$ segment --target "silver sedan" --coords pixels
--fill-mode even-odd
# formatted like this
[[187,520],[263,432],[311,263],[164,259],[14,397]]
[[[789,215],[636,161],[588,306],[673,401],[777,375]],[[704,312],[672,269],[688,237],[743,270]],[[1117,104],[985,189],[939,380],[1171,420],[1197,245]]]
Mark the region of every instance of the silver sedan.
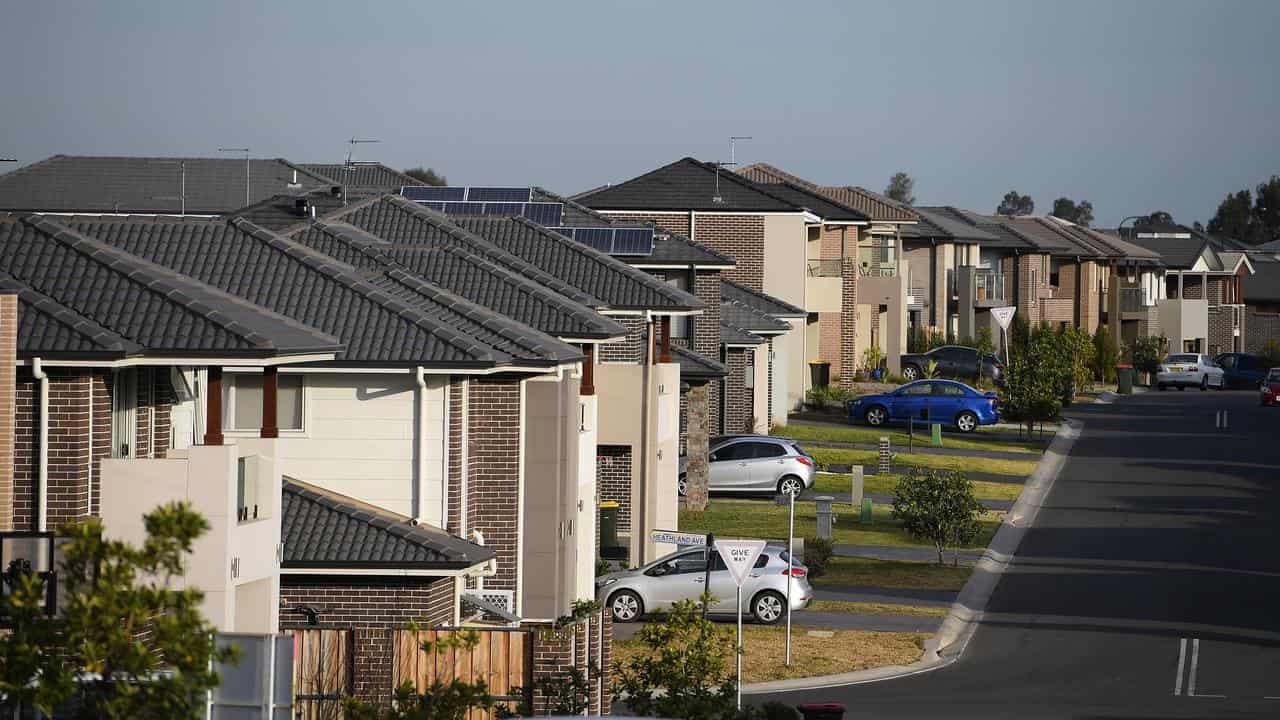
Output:
[[[597,596],[612,612],[615,622],[633,622],[646,614],[662,612],[678,601],[700,599],[706,580],[706,556],[704,548],[681,550],[639,568],[602,576],[596,579]],[[789,564],[786,547],[770,544],[761,554],[742,587],[743,611],[752,615],[759,624],[774,624],[784,617],[787,597],[787,583],[791,582],[791,610],[803,609],[812,601],[813,591],[807,580],[807,569],[799,563]],[[736,585],[718,553],[714,553],[709,589],[714,599],[710,611],[714,613],[736,613]]]
[[[816,475],[814,460],[792,439],[760,435],[730,435],[711,439],[709,446],[709,491],[717,493],[790,494],[798,493],[813,486]],[[687,457],[681,457],[679,471],[679,494],[686,495],[686,479]]]

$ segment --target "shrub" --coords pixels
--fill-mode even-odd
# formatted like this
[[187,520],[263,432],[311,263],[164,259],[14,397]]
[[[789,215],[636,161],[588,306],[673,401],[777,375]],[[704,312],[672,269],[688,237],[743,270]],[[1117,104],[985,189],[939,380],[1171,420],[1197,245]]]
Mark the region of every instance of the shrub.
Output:
[[869,372],[880,367],[886,358],[885,353],[878,347],[873,345],[866,348],[862,354],[862,364],[864,369]]
[[833,543],[831,539],[813,537],[804,539],[803,563],[807,568],[811,579],[823,576],[826,572],[830,559],[833,554]]
[[1027,424],[1029,434],[1035,423],[1056,418],[1061,409],[1064,389],[1072,383],[1074,368],[1064,340],[1058,333],[1041,328],[1029,333],[1025,343],[1013,343],[1004,390],[1002,405],[1006,418]]
[[1092,365],[1093,374],[1096,380],[1106,383],[1114,383],[1116,379],[1116,366],[1119,361],[1120,351],[1107,325],[1100,325],[1093,337],[1094,355]]
[[976,339],[973,346],[977,348],[978,352],[983,356],[987,354],[994,354],[995,350],[995,346],[992,332],[989,326],[984,326],[980,328]]
[[1160,363],[1166,352],[1167,340],[1164,336],[1156,337],[1137,338],[1134,344],[1132,352],[1134,366],[1138,371],[1150,374],[1158,373]]
[[1280,343],[1274,338],[1269,338],[1263,346],[1260,353],[1263,358],[1268,369],[1273,367],[1280,366]]
[[976,538],[980,530],[978,517],[982,510],[973,485],[961,472],[930,469],[912,468],[909,473],[898,482],[894,491],[893,516],[903,522],[903,527],[915,538],[932,541],[937,551],[939,566],[944,562],[943,551],[949,545],[957,547]]

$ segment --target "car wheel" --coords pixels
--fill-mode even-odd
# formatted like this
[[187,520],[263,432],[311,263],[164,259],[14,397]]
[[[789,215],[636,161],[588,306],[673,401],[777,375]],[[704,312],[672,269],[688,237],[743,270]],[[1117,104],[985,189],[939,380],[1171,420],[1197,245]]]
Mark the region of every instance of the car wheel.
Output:
[[758,623],[766,625],[774,625],[784,616],[786,605],[784,596],[774,591],[766,591],[757,595],[754,599],[751,606],[752,615]]
[[903,377],[907,382],[912,382],[921,378],[922,376],[922,372],[920,368],[914,365],[906,365],[903,369]]
[[955,423],[957,428],[960,432],[967,433],[973,432],[977,429],[979,422],[978,417],[973,412],[967,411],[963,411],[957,417]]
[[615,622],[632,622],[637,620],[643,615],[643,605],[639,596],[634,592],[627,590],[622,590],[617,592],[610,597],[609,606]]
[[799,495],[804,489],[804,483],[800,478],[792,475],[784,476],[779,482],[777,490],[779,495]]
[[1202,392],[1207,391],[1208,387],[1208,378],[1207,374],[1202,375],[1202,379],[1200,385],[1200,389]]
[[866,411],[865,415],[865,419],[868,425],[875,427],[881,426],[885,424],[888,418],[887,410],[881,406],[873,406]]
[[687,479],[687,475],[681,474],[678,479],[678,492],[679,496],[683,497],[687,496],[688,483]]

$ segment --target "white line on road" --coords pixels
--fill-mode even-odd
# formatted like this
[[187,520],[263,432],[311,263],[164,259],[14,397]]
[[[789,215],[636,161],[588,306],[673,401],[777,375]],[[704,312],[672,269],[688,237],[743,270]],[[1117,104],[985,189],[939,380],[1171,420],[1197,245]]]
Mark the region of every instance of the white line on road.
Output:
[[1192,648],[1191,660],[1188,679],[1187,696],[1195,696],[1196,680],[1198,666],[1199,644],[1199,638],[1192,640],[1191,646]]
[[1184,664],[1185,666],[1187,640],[1183,637],[1180,641],[1179,658],[1174,693],[1175,696],[1181,695],[1182,691]]

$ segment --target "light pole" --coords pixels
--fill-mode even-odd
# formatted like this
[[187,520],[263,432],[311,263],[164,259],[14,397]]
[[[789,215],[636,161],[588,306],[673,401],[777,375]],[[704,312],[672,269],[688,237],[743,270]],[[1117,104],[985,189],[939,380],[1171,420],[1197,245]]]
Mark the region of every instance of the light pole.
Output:
[[219,147],[218,152],[243,152],[245,156],[245,206],[251,205],[250,182],[250,148],[246,147],[241,148]]

